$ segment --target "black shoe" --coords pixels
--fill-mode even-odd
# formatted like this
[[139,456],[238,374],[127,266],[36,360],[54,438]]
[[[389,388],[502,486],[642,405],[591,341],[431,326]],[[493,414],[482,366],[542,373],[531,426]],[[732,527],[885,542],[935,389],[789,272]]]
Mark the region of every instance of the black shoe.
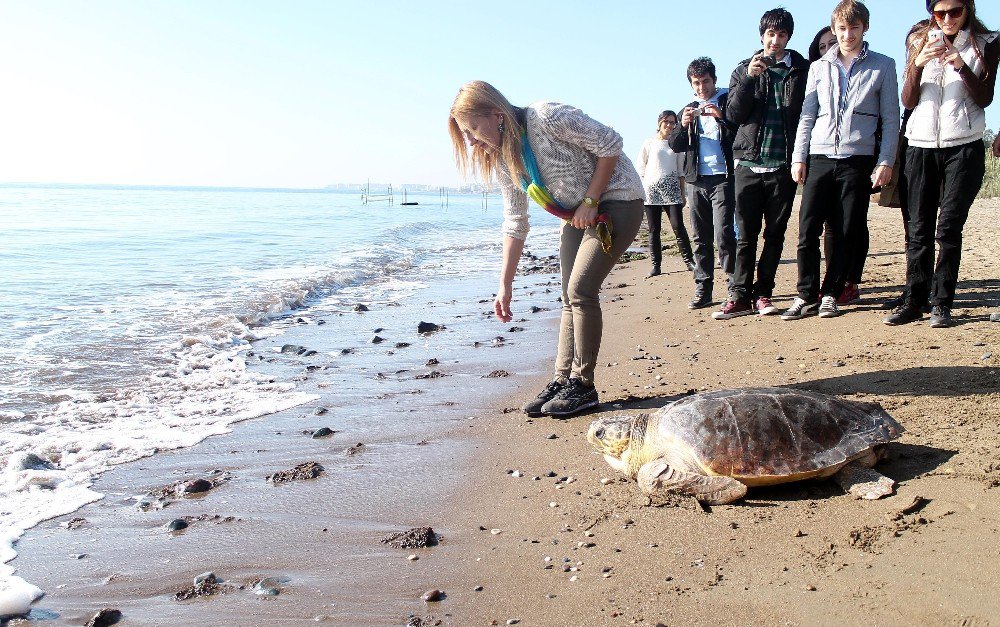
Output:
[[697,289],[693,300],[689,303],[688,308],[693,310],[696,309],[704,308],[712,304],[711,290]]
[[950,307],[943,306],[934,306],[931,311],[929,325],[933,328],[946,328],[951,326],[952,322]]
[[887,325],[894,326],[909,323],[922,319],[922,314],[919,308],[915,308],[908,304],[904,304],[894,310],[890,315],[882,320]]
[[659,264],[656,264],[652,266],[647,278],[655,277],[661,274],[661,268]]
[[557,396],[567,385],[555,380],[549,383],[532,401],[523,406],[522,410],[530,417],[536,417],[544,415],[542,409],[545,404]]
[[693,272],[696,268],[693,258],[682,258],[683,262],[689,271]]
[[542,413],[551,416],[560,417],[569,416],[598,405],[599,401],[598,394],[595,387],[585,385],[577,378],[570,378],[568,384],[562,388],[554,398],[546,403],[541,409]]
[[882,305],[882,309],[889,310],[894,310],[906,304],[906,293],[904,292],[898,296],[889,300],[885,301]]

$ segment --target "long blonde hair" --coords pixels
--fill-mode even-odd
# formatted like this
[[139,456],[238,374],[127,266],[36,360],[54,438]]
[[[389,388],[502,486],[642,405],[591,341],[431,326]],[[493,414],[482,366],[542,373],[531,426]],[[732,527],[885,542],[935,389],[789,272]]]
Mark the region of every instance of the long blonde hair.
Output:
[[[517,110],[495,87],[483,81],[471,81],[461,87],[451,108],[448,122],[449,132],[454,147],[456,163],[463,176],[467,177],[471,174],[479,174],[486,184],[490,185],[499,167],[505,165],[515,186],[527,175],[522,156],[522,124],[518,121]],[[456,118],[467,118],[491,115],[498,112],[503,120],[499,153],[492,153],[481,147],[472,147],[468,145]]]

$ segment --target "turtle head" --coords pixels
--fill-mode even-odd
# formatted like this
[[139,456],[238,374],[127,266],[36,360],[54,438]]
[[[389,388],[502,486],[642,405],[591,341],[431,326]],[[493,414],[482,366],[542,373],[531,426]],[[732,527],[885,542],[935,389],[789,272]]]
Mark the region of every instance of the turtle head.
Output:
[[623,472],[627,472],[625,457],[630,445],[635,418],[626,416],[612,416],[599,418],[592,423],[588,431],[587,439],[612,467]]

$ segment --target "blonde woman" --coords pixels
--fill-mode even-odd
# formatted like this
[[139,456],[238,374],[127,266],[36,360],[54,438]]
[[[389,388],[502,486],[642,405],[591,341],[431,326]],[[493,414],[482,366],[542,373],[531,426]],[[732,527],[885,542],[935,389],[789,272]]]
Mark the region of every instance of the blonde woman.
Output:
[[547,204],[548,211],[567,217],[561,231],[560,254],[563,305],[553,381],[523,408],[528,415],[568,416],[600,404],[593,377],[602,336],[602,317],[599,295],[602,282],[637,234],[643,215],[644,188],[634,166],[622,152],[622,138],[617,132],[585,115],[581,110],[563,104],[543,102],[516,108],[491,84],[474,80],[460,89],[449,114],[449,130],[460,172],[479,174],[486,183],[498,181],[504,200],[503,252],[500,282],[494,304],[495,317],[506,323],[512,319],[511,307],[512,283],[528,230],[528,196]]

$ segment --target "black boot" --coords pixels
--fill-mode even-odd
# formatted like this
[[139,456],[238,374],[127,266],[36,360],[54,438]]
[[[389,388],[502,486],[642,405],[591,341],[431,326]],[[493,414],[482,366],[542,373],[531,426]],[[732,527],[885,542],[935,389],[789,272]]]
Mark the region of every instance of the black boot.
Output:
[[651,267],[651,269],[646,278],[657,276],[661,274],[661,265],[658,263],[654,263]]

